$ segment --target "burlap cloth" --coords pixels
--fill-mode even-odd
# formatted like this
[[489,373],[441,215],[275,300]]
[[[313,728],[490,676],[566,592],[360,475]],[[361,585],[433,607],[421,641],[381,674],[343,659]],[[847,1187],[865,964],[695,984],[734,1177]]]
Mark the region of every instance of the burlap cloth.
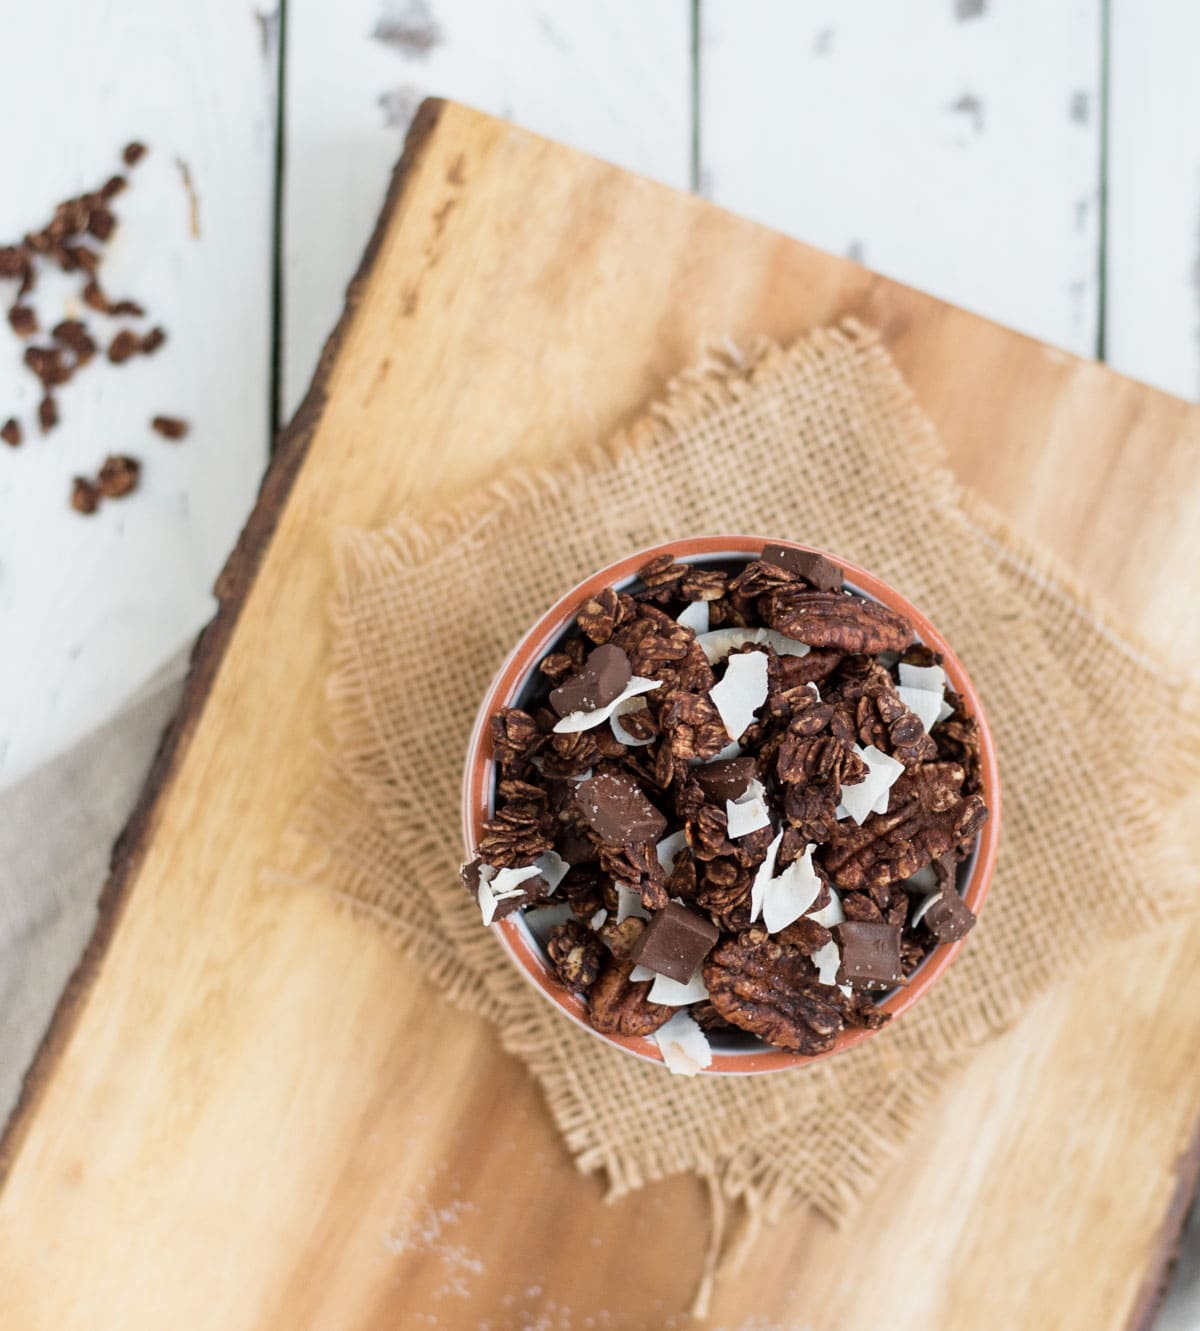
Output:
[[[951,478],[938,439],[874,334],[853,325],[818,332],[786,350],[770,344],[714,357],[681,377],[629,434],[568,467],[510,475],[457,510],[421,524],[402,514],[387,530],[349,533],[338,544],[330,698],[334,744],[328,776],[303,817],[302,871],[388,931],[447,997],[494,1020],[498,1040],[529,1067],[580,1170],[604,1172],[614,1195],[679,1170],[707,1177],[717,1209],[739,1198],[758,1221],[805,1201],[836,1221],[850,1214],[950,1072],[976,1045],[1012,1024],[1035,994],[1094,956],[1098,938],[1124,939],[1161,919],[1190,895],[1194,879],[1170,824],[1179,791],[1196,778],[1199,731],[1194,684],[1177,676],[1099,610],[1046,553],[1018,540]],[[985,701],[999,751],[1004,808],[1000,862],[980,924],[942,983],[912,1011],[863,1046],[810,1068],[773,1076],[675,1078],[578,1030],[518,975],[459,883],[459,798],[464,750],[478,702],[492,674],[530,621],[586,573],[658,539],[720,531],[777,534],[826,547],[877,572],[921,606],[954,644]]]

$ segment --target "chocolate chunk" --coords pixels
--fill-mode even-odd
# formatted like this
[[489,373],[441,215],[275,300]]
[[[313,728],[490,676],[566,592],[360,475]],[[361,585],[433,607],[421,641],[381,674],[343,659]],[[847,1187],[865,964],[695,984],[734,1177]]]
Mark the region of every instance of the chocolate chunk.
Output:
[[794,574],[818,590],[825,591],[840,591],[843,586],[843,571],[830,560],[819,554],[776,544],[766,544],[760,557],[763,562],[773,564]]
[[569,832],[561,835],[556,845],[557,852],[566,863],[572,866],[593,863],[598,859],[598,853],[593,843],[586,837]]
[[894,983],[902,978],[900,951],[901,925],[863,921],[847,921],[834,928],[842,952],[841,975],[850,983],[865,982]]
[[690,774],[700,787],[709,801],[718,804],[723,808],[726,800],[735,801],[742,796],[758,772],[754,758],[744,756],[699,765],[691,770]]
[[632,671],[628,656],[622,649],[612,644],[605,644],[596,648],[588,655],[582,669],[552,691],[549,696],[550,703],[561,718],[573,712],[590,712],[606,706],[617,698],[629,683]]
[[960,896],[955,891],[944,891],[942,895],[928,907],[922,921],[940,942],[952,942],[963,938],[973,926],[976,918]]
[[719,935],[718,929],[710,920],[675,902],[669,902],[663,909],[655,913],[635,944],[631,954],[632,960],[681,983],[687,983],[715,945]]
[[576,791],[576,802],[587,822],[603,842],[618,846],[634,845],[661,838],[666,827],[666,819],[650,802],[640,787],[631,777],[618,773],[602,773],[578,784]]

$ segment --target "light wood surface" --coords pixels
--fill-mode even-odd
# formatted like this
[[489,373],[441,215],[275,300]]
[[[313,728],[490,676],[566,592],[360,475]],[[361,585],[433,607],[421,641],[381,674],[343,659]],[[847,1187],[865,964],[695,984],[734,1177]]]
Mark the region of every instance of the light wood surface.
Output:
[[[318,897],[263,878],[319,766],[331,534],[344,524],[376,525],[403,507],[428,512],[520,461],[559,458],[628,422],[713,335],[790,337],[847,313],[876,324],[943,432],[958,473],[1059,550],[1151,637],[1193,654],[1200,642],[1200,530],[1188,518],[1200,493],[1200,417],[1192,408],[664,188],[453,104],[427,107],[326,369],[292,429],[222,588],[223,616],[202,647],[182,719],[118,863],[102,945],[60,1019],[6,1143],[7,1178],[0,1196],[0,1285],[6,1329],[474,1327],[681,1328],[706,1241],[706,1202],[697,1181],[673,1179],[607,1208],[599,1180],[577,1176],[522,1068],[498,1052],[488,1025],[443,1006],[409,960]],[[730,1328],[1116,1328],[1127,1324],[1153,1262],[1200,1097],[1198,927],[1138,942],[1038,1004],[1016,1030],[980,1053],[846,1233],[804,1214],[774,1230],[717,1294],[711,1326]]]

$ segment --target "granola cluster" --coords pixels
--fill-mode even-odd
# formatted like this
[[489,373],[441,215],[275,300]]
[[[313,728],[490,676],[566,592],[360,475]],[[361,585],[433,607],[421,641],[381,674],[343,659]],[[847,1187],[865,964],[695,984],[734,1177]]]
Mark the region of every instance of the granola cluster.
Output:
[[550,966],[563,986],[586,997],[590,1021],[602,1033],[656,1038],[672,1071],[693,1072],[708,1064],[708,1034],[742,1032],[803,1055],[826,1052],[846,1026],[880,1026],[879,995],[905,982],[934,946],[961,938],[975,921],[957,890],[957,865],[970,854],[988,812],[981,788],[977,724],[948,685],[937,654],[918,642],[911,624],[889,608],[843,588],[841,570],[822,555],[770,544],[756,560],[700,566],[660,555],[629,590],[606,589],[580,607],[574,626],[539,665],[541,685],[523,708],[505,707],[491,718],[491,743],[498,771],[495,809],[462,876],[488,923],[522,909],[540,926]]

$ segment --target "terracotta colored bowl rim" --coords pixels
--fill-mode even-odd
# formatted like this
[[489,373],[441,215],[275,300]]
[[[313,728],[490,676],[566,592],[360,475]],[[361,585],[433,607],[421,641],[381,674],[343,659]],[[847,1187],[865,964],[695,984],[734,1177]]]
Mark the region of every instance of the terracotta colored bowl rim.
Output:
[[[923,642],[942,654],[949,683],[979,724],[981,780],[990,815],[980,834],[963,900],[978,917],[990,885],[997,857],[1001,817],[999,774],[992,735],[976,690],[952,648],[923,613],[897,591],[870,572],[828,551],[779,538],[742,535],[711,535],[663,542],[627,555],[579,583],[547,610],[517,644],[494,678],[480,706],[468,745],[462,804],[463,835],[469,858],[475,856],[484,820],[490,815],[494,790],[494,765],[488,719],[495,711],[515,700],[540,660],[570,624],[581,605],[606,586],[627,583],[655,556],[669,552],[688,562],[755,557],[767,542],[827,555],[843,568],[849,584],[907,617]],[[553,978],[531,929],[517,913],[494,924],[502,944],[523,975],[555,1006],[592,1035],[644,1059],[663,1063],[661,1052],[651,1038],[603,1034],[588,1023],[584,1001],[563,989]],[[767,1047],[742,1053],[715,1053],[707,1074],[749,1074],[798,1068],[832,1056],[867,1040],[874,1032],[863,1027],[841,1031],[834,1046],[823,1054],[807,1056]],[[898,988],[878,1006],[895,1019],[912,1007],[945,972],[967,940],[936,945],[905,987]]]

